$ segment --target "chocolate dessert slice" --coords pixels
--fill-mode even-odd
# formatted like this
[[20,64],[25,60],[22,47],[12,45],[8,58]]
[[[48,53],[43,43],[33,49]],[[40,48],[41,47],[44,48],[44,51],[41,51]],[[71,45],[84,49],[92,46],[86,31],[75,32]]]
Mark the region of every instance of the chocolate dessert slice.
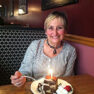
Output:
[[42,94],[52,94],[56,92],[56,81],[52,79],[45,79],[43,83],[41,84],[40,82],[38,85],[38,91],[41,92],[45,92]]

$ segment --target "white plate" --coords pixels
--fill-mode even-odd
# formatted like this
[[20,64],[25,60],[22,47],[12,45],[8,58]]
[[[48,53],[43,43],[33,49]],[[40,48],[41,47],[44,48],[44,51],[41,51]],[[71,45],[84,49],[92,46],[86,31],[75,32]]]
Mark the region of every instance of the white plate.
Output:
[[64,80],[60,79],[58,79],[57,83],[59,86],[60,82],[64,88],[65,86],[69,85],[70,86],[72,90],[67,94],[73,94],[73,88],[71,84]]
[[[31,87],[31,89],[32,93],[36,94],[40,94],[42,93],[38,92],[37,88],[39,83],[43,83],[45,78],[42,78],[38,80],[32,82]],[[66,82],[65,80],[59,79],[58,80],[58,85],[61,83],[63,86],[70,85],[72,89],[72,91],[69,92],[69,94],[72,94],[73,92],[73,89],[70,83]]]

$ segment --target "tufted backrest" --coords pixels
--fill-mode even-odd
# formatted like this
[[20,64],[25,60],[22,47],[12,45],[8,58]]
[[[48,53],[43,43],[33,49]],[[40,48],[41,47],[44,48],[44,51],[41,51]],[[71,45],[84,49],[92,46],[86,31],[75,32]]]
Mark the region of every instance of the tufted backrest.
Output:
[[23,60],[25,52],[30,43],[34,40],[40,39],[41,38],[45,38],[45,33],[43,29],[39,29],[23,28],[22,27],[16,28],[18,27],[14,28],[3,27],[1,28],[0,29],[0,85],[7,84],[11,83],[10,82],[10,77],[13,73],[14,74],[15,71],[18,70],[18,69],[20,66],[22,60]]

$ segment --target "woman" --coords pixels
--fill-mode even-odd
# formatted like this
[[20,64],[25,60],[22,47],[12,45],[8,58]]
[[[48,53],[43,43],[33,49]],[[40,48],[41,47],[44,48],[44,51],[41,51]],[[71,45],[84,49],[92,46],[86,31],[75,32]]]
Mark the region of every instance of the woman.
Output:
[[69,44],[62,39],[64,39],[64,35],[67,29],[67,19],[65,14],[56,11],[49,14],[44,23],[45,34],[47,35],[47,38],[45,39],[36,40],[31,43],[27,50],[24,58],[19,69],[19,71],[16,71],[14,75],[11,76],[11,83],[18,87],[23,85],[26,81],[26,78],[21,75],[33,76],[36,80],[37,79],[44,76],[48,74],[49,67],[53,69],[53,75],[57,77],[62,76],[69,76],[73,74],[73,70],[74,64],[76,57],[76,52],[74,47],[73,47]]

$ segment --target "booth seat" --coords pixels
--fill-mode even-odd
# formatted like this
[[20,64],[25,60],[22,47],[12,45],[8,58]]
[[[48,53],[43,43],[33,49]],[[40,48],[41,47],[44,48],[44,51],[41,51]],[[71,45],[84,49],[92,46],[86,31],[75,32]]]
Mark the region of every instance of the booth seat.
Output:
[[0,29],[0,85],[8,84],[12,83],[10,81],[10,76],[14,74],[16,70],[17,71],[18,70],[23,59],[27,48],[32,41],[35,40],[42,38],[45,38],[45,36],[46,38],[45,33],[43,29],[36,28],[38,29],[31,28],[17,27],[7,27],[7,26],[5,27],[1,26]]
[[[12,83],[10,81],[10,76],[14,74],[19,68],[24,57],[24,55],[26,51],[27,48],[32,41],[35,40],[47,37],[45,35],[45,34],[44,30],[39,28],[27,28],[15,26],[0,26],[0,85],[8,84]],[[70,43],[76,48],[77,52],[77,57],[75,65],[75,74],[79,75],[82,74],[89,74],[93,76],[94,76],[94,62],[93,64],[94,58],[93,59],[94,55],[94,47],[90,47],[85,45],[73,42],[68,42]]]

